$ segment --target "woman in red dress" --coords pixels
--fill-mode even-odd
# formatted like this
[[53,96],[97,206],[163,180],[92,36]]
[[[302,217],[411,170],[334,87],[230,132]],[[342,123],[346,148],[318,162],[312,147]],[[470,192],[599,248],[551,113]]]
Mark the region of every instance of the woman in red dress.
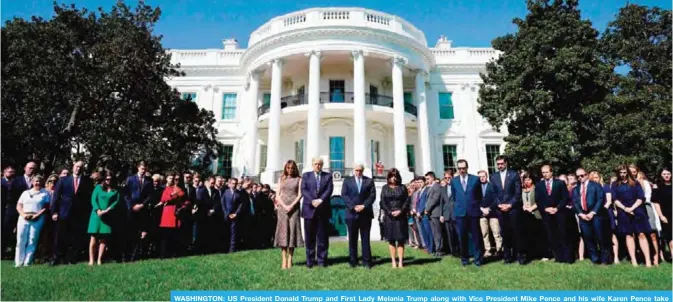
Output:
[[165,258],[172,257],[176,254],[178,246],[178,232],[180,224],[180,213],[186,210],[187,204],[184,200],[185,192],[178,186],[179,174],[176,172],[171,172],[166,177],[167,182],[160,201],[155,207],[163,207],[159,226],[161,237],[161,250],[160,254],[161,258]]

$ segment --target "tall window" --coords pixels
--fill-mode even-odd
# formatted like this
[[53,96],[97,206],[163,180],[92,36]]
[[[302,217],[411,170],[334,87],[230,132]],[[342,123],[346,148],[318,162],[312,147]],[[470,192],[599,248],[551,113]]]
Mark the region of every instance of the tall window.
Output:
[[330,169],[332,172],[339,171],[343,174],[345,166],[345,137],[330,137],[329,143],[330,145]]
[[330,80],[329,82],[330,102],[332,102],[343,103],[345,99],[345,81],[343,80]]
[[415,172],[415,152],[414,145],[408,145],[406,146],[407,158],[407,162],[409,170],[409,171],[414,172]]
[[438,96],[439,100],[439,107],[440,119],[454,119],[454,109],[452,101],[452,93],[448,92],[440,92]]
[[369,90],[369,102],[372,104],[377,104],[378,97],[378,89],[376,86],[372,85],[370,85]]
[[266,167],[267,161],[267,154],[268,150],[267,149],[267,145],[260,145],[260,164],[259,171],[263,171]]
[[268,105],[266,106],[270,105],[271,94],[269,93],[264,93],[263,96],[263,105]]
[[403,97],[405,105],[406,104],[413,104],[413,97],[412,92],[404,92]]
[[185,92],[181,93],[181,99],[184,100],[189,100],[193,102],[196,102],[197,97],[197,93],[195,92]]
[[224,152],[218,158],[218,165],[217,174],[226,177],[231,177],[232,173],[232,165],[233,149],[233,145],[224,145]]
[[231,120],[235,118],[236,114],[236,99],[237,95],[234,93],[225,93],[224,95],[223,93],[222,110],[222,119],[225,120]]
[[456,145],[443,145],[442,148],[443,160],[444,170],[446,170],[450,168],[456,171],[457,149]]
[[499,154],[500,156],[500,146],[498,145],[487,145],[489,144],[485,145],[486,153],[487,163],[489,174],[489,175],[493,174],[497,170],[495,157],[496,158]]
[[375,171],[375,165],[380,159],[380,142],[378,141],[370,140],[371,158],[371,169]]
[[300,140],[295,142],[295,147],[294,151],[295,157],[295,161],[297,164],[297,166],[300,173],[303,169],[304,153],[304,141],[305,140],[301,139]]

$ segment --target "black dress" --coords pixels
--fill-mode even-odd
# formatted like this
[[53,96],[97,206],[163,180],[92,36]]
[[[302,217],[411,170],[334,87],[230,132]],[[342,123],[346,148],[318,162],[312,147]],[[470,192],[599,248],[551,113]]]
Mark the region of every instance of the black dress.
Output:
[[[384,225],[384,236],[388,242],[396,242],[404,244],[408,239],[408,225],[407,214],[409,210],[409,198],[406,187],[402,185],[397,186],[394,188],[384,185],[381,192],[380,205],[385,214]],[[401,214],[395,217],[390,214],[395,210],[400,210]]]
[[653,195],[652,201],[660,205],[661,211],[668,221],[668,223],[666,224],[662,222],[661,225],[662,229],[661,232],[662,236],[666,242],[672,241],[672,230],[671,225],[673,217],[673,193],[672,186],[660,183],[655,191]]

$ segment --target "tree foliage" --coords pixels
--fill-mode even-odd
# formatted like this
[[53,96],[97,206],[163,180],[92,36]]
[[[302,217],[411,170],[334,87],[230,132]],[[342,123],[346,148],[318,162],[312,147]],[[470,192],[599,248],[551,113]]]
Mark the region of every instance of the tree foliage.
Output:
[[602,123],[597,132],[598,141],[606,143],[595,147],[595,152],[583,161],[586,165],[593,166],[605,171],[613,169],[617,164],[625,162],[634,163],[651,175],[655,175],[660,168],[671,164],[671,133],[672,67],[671,11],[630,4],[620,10],[614,21],[610,22],[600,41],[603,59],[612,67],[628,71],[624,73],[613,73],[609,86],[612,92],[608,97],[601,113]]
[[[487,64],[479,96],[480,112],[496,129],[505,124],[509,133],[505,140],[508,144],[506,150],[514,166],[535,171],[545,162],[564,172],[570,172],[581,165],[607,173],[619,162],[634,162],[648,170],[671,160],[671,34],[670,11],[629,5],[622,9],[601,38],[588,20],[581,19],[577,0],[529,0],[527,4],[529,12],[524,19],[513,19],[518,28],[515,33],[496,38],[491,44],[503,54],[496,60]],[[623,76],[614,69],[619,66],[629,66],[629,72]]]
[[217,142],[213,112],[199,108],[192,102],[181,100],[180,95],[166,83],[166,79],[184,75],[170,61],[170,55],[161,45],[161,37],[152,32],[162,12],[141,2],[133,9],[120,2],[108,11],[99,8],[96,13],[73,6],[54,5],[55,16],[50,21],[35,16],[30,20],[16,18],[7,22],[2,28],[2,162],[22,163],[28,160],[40,160],[47,171],[76,159],[89,160],[88,170],[105,166],[118,171],[127,170],[140,160],[147,160],[154,169],[159,170],[188,168],[196,156],[202,156],[201,168],[207,167],[223,146]]

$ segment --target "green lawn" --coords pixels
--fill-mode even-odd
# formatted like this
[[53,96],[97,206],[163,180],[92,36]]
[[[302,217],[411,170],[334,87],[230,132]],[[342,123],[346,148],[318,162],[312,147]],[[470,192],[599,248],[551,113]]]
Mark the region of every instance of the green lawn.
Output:
[[605,267],[592,265],[586,262],[569,265],[562,265],[549,262],[535,262],[523,267],[518,265],[504,265],[499,262],[488,264],[479,268],[472,266],[462,267],[458,259],[453,258],[433,259],[415,250],[407,249],[407,267],[401,270],[390,267],[386,243],[373,242],[373,252],[379,264],[370,270],[363,268],[351,269],[347,262],[347,246],[345,242],[331,243],[330,258],[337,263],[327,268],[316,268],[309,270],[301,265],[305,260],[303,248],[296,252],[296,266],[288,271],[280,271],[280,250],[255,251],[168,260],[152,260],[129,264],[109,264],[98,267],[89,267],[85,264],[51,267],[44,265],[15,269],[10,261],[2,261],[2,275],[1,300],[170,300],[169,290],[210,289],[214,290],[241,289],[256,290],[279,289],[314,290],[337,289],[365,290],[370,289],[488,289],[511,290],[515,289],[566,290],[613,290],[636,289],[671,290],[671,266],[669,262],[656,269],[634,268],[627,264]]

